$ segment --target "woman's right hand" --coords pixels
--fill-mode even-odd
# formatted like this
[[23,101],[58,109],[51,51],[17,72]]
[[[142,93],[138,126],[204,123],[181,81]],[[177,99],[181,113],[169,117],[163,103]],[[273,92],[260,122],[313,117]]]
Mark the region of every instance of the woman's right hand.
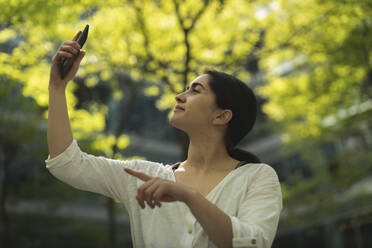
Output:
[[[77,42],[77,40],[81,32],[82,31],[78,31],[78,32],[75,36],[72,41],[66,41],[60,46],[52,60],[50,75],[49,86],[58,87],[66,87],[67,83],[74,77],[77,72],[82,59],[85,55],[85,51],[80,50],[80,46]],[[71,58],[74,60],[71,69],[66,76],[62,80],[60,68],[64,58]]]

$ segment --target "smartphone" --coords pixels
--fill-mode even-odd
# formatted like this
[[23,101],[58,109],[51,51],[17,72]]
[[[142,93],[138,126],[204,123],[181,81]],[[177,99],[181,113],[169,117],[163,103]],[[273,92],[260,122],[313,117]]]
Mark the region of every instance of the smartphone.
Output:
[[[61,77],[64,78],[70,70],[74,61],[75,57],[71,58],[64,58],[62,61],[60,70],[61,72]],[[77,40],[80,46],[80,48],[82,48],[88,37],[89,25],[87,24],[84,29],[82,33],[79,36]]]

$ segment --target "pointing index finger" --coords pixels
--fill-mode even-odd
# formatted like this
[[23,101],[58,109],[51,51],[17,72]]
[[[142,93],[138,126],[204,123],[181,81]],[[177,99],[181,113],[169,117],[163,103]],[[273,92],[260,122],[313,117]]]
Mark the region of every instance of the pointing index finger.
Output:
[[152,177],[147,175],[147,174],[133,170],[128,168],[124,168],[124,172],[125,171],[129,174],[134,176],[142,180],[143,181],[147,181],[151,179],[152,179]]

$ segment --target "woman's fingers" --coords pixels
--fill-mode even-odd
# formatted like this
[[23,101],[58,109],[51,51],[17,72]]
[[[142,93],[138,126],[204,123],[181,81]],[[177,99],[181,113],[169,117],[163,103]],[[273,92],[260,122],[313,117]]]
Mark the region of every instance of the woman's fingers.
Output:
[[66,42],[62,45],[61,45],[56,54],[53,58],[52,61],[52,63],[60,63],[61,59],[64,58],[72,58],[80,54],[80,47],[76,42],[68,41],[70,42]]
[[[153,178],[151,179],[142,185],[138,188],[138,197],[137,199],[142,208],[145,208],[145,201],[148,201],[148,196],[146,194],[146,189],[149,187],[156,181],[155,178]],[[148,202],[147,202],[150,207],[152,205]]]
[[151,208],[154,208],[156,203],[159,207],[160,203],[153,198],[153,195],[154,193],[161,183],[161,179],[157,178],[152,178],[141,186],[141,187],[138,188],[138,194],[136,198],[142,208],[145,208],[145,200]]
[[71,53],[73,55],[78,55],[80,51],[80,49],[78,49],[74,46],[70,45],[62,45],[59,50],[62,51]]
[[65,57],[70,58],[75,57],[73,56],[75,55],[65,51],[60,51],[56,53],[58,54],[57,55],[60,57]]
[[159,186],[156,191],[153,195],[153,198],[159,202],[172,202],[177,201],[177,199],[173,197],[170,193],[171,185],[167,183],[164,183]]
[[81,50],[77,57],[73,58],[74,59],[73,64],[71,68],[66,77],[66,78],[70,78],[70,77],[72,78],[76,73],[80,65],[81,61],[85,55],[85,51]]
[[[77,71],[79,67],[81,61],[85,55],[85,51],[80,51],[81,48],[77,41],[81,33],[79,30],[71,41],[65,41],[58,49],[55,55],[53,56],[52,61],[50,75],[50,83],[56,85],[64,85],[73,78]],[[64,58],[68,58],[72,59],[73,63],[72,67],[68,74],[63,78],[61,78],[60,70],[60,66]]]
[[137,193],[136,199],[141,208],[144,209],[145,207],[145,205],[143,200]]
[[151,179],[140,186],[137,191],[138,192],[136,198],[138,202],[142,208],[145,208],[145,202],[144,204],[145,199],[144,190],[148,187],[154,182],[154,178],[152,179]]
[[81,48],[78,42],[74,41],[66,41],[60,46],[71,46],[77,49],[77,50],[81,50],[79,49]]
[[156,177],[152,177],[144,173],[129,169],[130,168],[123,168],[127,173],[140,179],[145,182],[138,188],[138,193],[136,197],[139,204],[142,208],[145,208],[145,200],[152,209],[156,205],[161,207],[161,202],[172,202],[179,201],[184,202],[186,201],[185,197],[189,192],[194,191],[191,187],[188,187],[182,184],[176,183],[169,180],[163,179]]
[[143,181],[147,181],[146,182],[154,178],[144,173],[130,169],[131,168],[124,168],[124,171],[131,175],[136,177]]
[[157,180],[147,188],[144,191],[144,193],[146,201],[150,207],[154,208],[156,204],[157,205],[160,207],[159,204],[160,204],[153,196],[156,191],[160,185],[161,184],[161,180]]

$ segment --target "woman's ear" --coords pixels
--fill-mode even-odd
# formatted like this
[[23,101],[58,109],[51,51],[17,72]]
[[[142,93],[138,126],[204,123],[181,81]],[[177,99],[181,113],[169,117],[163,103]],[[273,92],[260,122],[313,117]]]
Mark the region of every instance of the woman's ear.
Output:
[[230,109],[226,109],[224,110],[219,110],[219,111],[213,121],[213,124],[222,125],[226,125],[231,119],[233,114],[231,110]]

